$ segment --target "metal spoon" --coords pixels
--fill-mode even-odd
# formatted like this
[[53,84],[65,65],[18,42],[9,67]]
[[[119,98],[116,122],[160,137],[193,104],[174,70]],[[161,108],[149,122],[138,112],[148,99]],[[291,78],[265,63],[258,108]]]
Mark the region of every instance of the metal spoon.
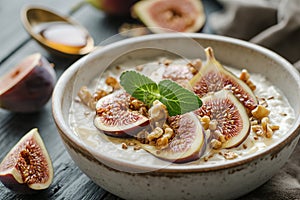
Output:
[[34,40],[35,40],[43,47],[47,50],[52,53],[58,54],[66,56],[79,56],[84,55],[89,53],[95,49],[93,39],[85,28],[76,22],[69,18],[56,13],[53,11],[43,7],[32,6],[23,8],[21,13],[21,17],[24,27]]

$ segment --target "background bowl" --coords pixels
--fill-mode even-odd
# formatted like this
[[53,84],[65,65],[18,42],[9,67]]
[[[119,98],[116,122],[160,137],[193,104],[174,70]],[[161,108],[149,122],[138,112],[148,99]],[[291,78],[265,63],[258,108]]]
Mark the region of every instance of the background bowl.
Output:
[[[244,41],[220,36],[201,34],[173,34],[159,34],[128,39],[106,46],[84,57],[68,68],[58,81],[53,94],[52,106],[54,119],[67,150],[79,168],[97,184],[112,193],[126,199],[230,199],[238,197],[258,187],[271,178],[284,164],[290,156],[298,141],[299,137],[300,87],[300,80],[298,72],[284,59],[278,55],[264,48]],[[280,140],[260,152],[224,163],[200,165],[167,165],[162,168],[161,166],[130,162],[125,159],[117,159],[108,152],[98,152],[83,143],[81,139],[74,132],[69,124],[69,110],[72,102],[81,86],[86,85],[110,65],[125,61],[129,58],[153,58],[158,56],[175,54],[189,58],[197,58],[202,55],[199,49],[199,44],[205,47],[210,46],[214,49],[216,57],[222,64],[238,68],[245,67],[252,73],[261,73],[285,94],[295,112],[296,117],[292,126]]]

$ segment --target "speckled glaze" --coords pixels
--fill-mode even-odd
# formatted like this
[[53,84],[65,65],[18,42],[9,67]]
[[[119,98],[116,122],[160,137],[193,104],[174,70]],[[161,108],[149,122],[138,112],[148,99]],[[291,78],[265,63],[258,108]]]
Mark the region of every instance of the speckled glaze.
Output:
[[[258,187],[271,178],[284,164],[291,154],[299,139],[300,109],[300,80],[298,72],[285,59],[266,49],[243,41],[219,36],[200,34],[157,34],[153,35],[135,38],[126,40],[106,46],[81,59],[75,63],[61,76],[53,93],[53,116],[59,132],[70,155],[81,170],[91,178],[94,182],[110,192],[125,199],[229,199],[236,198]],[[86,85],[98,74],[118,58],[118,63],[128,55],[143,58],[161,55],[164,50],[189,58],[199,57],[199,42],[204,47],[211,46],[214,50],[217,58],[222,64],[238,68],[246,68],[251,72],[263,74],[285,94],[295,111],[296,119],[289,131],[279,141],[260,152],[240,159],[207,167],[182,165],[170,166],[163,168],[156,168],[152,166],[138,166],[133,163],[128,163],[112,159],[107,155],[99,154],[83,144],[79,137],[75,135],[69,126],[68,119],[68,114],[71,102],[82,85]]]

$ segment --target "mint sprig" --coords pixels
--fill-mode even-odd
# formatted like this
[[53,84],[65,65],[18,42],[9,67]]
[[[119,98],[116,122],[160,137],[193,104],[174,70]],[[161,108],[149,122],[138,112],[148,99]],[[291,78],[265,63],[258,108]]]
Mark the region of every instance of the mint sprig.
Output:
[[158,84],[149,78],[135,71],[126,71],[121,74],[120,79],[120,83],[127,93],[136,98],[151,106],[154,101],[158,100],[164,104],[167,108],[169,115],[172,116],[183,114],[197,109],[201,107],[202,103],[201,99],[195,94],[179,85],[173,81],[169,80],[164,80],[159,82]]

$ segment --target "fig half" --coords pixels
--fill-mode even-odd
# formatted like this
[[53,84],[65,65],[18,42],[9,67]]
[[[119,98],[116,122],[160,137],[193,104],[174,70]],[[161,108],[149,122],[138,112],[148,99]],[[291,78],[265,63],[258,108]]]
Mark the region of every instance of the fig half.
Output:
[[239,145],[246,139],[249,134],[250,130],[250,125],[249,118],[247,112],[245,108],[237,98],[233,95],[231,91],[226,90],[222,90],[215,93],[213,93],[202,98],[203,106],[194,112],[201,117],[205,116],[209,117],[211,121],[214,120],[217,122],[216,129],[218,131],[225,136],[226,141],[222,145],[223,148],[228,148],[235,147]]
[[129,108],[129,104],[132,97],[127,93],[123,91],[117,91],[102,98],[97,102],[96,107],[96,116],[94,120],[94,124],[97,128],[105,133],[105,134],[116,137],[129,137],[134,136],[138,132],[148,127],[149,123],[149,119],[138,112],[134,111]]
[[47,103],[52,94],[53,89],[55,84],[56,76],[55,72],[52,65],[40,54],[36,53],[25,58],[15,67],[9,72],[0,78],[0,107],[11,111],[18,112],[33,112],[38,110]]
[[3,160],[0,165],[0,180],[5,186],[14,191],[20,193],[29,193],[33,192],[37,190],[42,190],[48,188],[52,182],[53,178],[53,169],[51,160],[49,156],[42,140],[36,128],[34,128],[25,135],[11,150],[6,156]]
[[205,142],[203,130],[202,126],[196,115],[193,113],[186,113],[186,114],[173,117],[170,118],[170,126],[174,131],[175,135],[170,141],[167,147],[163,149],[158,150],[155,146],[147,144],[141,144],[143,149],[149,152],[158,158],[176,163],[182,163],[192,161],[198,159],[201,155],[203,146]]
[[246,83],[241,80],[233,74],[227,70],[215,59],[214,54],[212,48],[209,47],[205,50],[207,58],[207,61],[204,66],[202,66],[199,72],[192,78],[190,82],[192,86],[194,91],[199,97],[203,97],[209,93],[217,92],[225,88],[231,90],[232,92],[237,98],[247,109],[252,110],[256,107],[258,103],[256,97],[253,92]]
[[153,33],[176,32],[196,32],[202,28],[205,22],[205,16],[203,8],[202,2],[198,0],[144,0],[136,3],[133,7],[133,15],[138,17]]

